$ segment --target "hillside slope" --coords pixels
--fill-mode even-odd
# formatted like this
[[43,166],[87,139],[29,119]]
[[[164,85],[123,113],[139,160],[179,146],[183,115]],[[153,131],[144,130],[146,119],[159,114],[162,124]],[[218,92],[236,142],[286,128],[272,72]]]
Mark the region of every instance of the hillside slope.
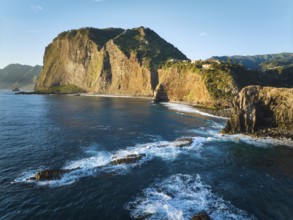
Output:
[[293,53],[281,53],[277,54],[268,54],[264,55],[244,56],[215,56],[210,59],[215,59],[221,61],[226,61],[231,60],[232,63],[236,63],[244,65],[246,68],[256,70],[267,70],[280,66],[286,67],[292,65],[293,65]]
[[12,89],[17,88],[27,90],[33,90],[34,88],[34,84],[35,84],[40,73],[42,69],[42,66],[37,65],[33,67],[28,65],[15,64],[11,64],[2,69],[0,69],[0,89]]

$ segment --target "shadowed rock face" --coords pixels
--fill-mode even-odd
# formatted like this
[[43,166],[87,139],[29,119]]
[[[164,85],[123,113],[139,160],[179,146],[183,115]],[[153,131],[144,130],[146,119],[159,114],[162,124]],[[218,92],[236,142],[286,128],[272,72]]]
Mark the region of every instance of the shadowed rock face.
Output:
[[165,102],[169,101],[168,95],[167,94],[165,90],[163,85],[161,83],[156,89],[154,95],[154,101],[157,102]]
[[130,154],[132,155],[128,155],[122,158],[116,158],[111,161],[111,164],[116,165],[124,164],[128,164],[135,163],[142,159],[142,158],[146,156],[146,154]]
[[206,212],[201,212],[193,216],[191,220],[211,220],[211,219]]
[[224,131],[228,133],[255,133],[263,129],[273,128],[277,128],[287,130],[293,130],[293,89],[279,88],[269,87],[253,86],[249,86],[242,89],[240,93],[234,98],[232,105],[233,109],[232,112],[231,117],[228,121],[226,127]]

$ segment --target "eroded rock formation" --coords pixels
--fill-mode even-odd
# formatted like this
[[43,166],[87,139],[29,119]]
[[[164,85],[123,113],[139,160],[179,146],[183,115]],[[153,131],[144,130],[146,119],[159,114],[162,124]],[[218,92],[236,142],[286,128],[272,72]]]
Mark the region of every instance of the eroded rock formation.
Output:
[[258,133],[263,130],[274,129],[276,128],[288,131],[289,133],[293,131],[293,89],[285,88],[264,87],[258,86],[248,86],[243,88],[239,94],[233,99],[232,105],[233,109],[232,112],[231,117],[228,121],[226,127],[224,131],[228,133]]

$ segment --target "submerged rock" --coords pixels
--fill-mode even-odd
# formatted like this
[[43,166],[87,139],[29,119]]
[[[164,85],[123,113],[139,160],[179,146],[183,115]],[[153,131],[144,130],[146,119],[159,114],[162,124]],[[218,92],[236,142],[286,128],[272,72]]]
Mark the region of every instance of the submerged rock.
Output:
[[226,126],[223,132],[230,133],[247,133],[251,134],[260,133],[259,131],[266,131],[265,133],[269,134],[270,129],[281,129],[291,132],[293,129],[293,89],[283,88],[266,87],[256,86],[248,86],[241,90],[241,91],[234,99],[232,103],[233,110],[232,111],[231,117],[228,121]]
[[124,157],[120,158],[116,158],[111,161],[111,164],[115,165],[124,164],[128,164],[135,163],[140,160],[147,155],[145,154],[129,154],[131,155],[127,155]]
[[62,178],[64,174],[69,172],[72,170],[64,169],[51,169],[53,170],[48,169],[46,170],[44,170],[37,173],[33,179],[37,181],[45,181],[54,180],[58,180]]
[[203,211],[204,212],[201,212],[193,216],[191,220],[211,220],[211,219],[207,213]]

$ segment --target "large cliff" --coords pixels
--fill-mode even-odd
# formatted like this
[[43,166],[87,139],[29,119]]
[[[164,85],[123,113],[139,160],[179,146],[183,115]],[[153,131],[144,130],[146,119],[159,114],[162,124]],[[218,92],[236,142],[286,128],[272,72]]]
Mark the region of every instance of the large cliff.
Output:
[[[293,138],[293,88],[277,88],[271,87],[249,86],[242,89],[240,93],[233,99],[232,106],[233,108],[231,118],[228,120],[227,125],[224,131],[230,133],[241,133],[260,134],[262,133],[274,136],[274,132],[278,137],[278,133],[291,138]],[[277,130],[283,130],[280,132]]]
[[126,30],[114,28],[104,29],[86,28],[64,32],[54,39],[52,43],[46,48],[44,58],[44,67],[37,85],[36,90],[38,92],[62,91],[63,88],[67,89],[70,88],[81,90],[88,92],[104,94],[114,94],[144,96],[152,96],[155,88],[158,82],[157,66],[162,63],[170,59],[183,60],[188,59],[178,49],[161,38],[153,31],[147,28],[138,28]]
[[36,89],[36,93],[64,93],[87,92],[99,94],[107,94],[141,96],[154,97],[156,101],[179,101],[199,106],[217,108],[224,108],[230,106],[232,98],[245,86],[254,84],[266,86],[277,80],[269,74],[265,74],[261,72],[247,69],[240,65],[229,62],[221,62],[217,60],[197,61],[191,61],[175,47],[163,39],[151,29],[140,27],[126,30],[117,28],[102,29],[86,28],[64,32],[58,35],[46,49],[44,57],[44,65]]
[[243,87],[257,82],[255,72],[246,70],[246,69],[239,65],[226,62],[221,62],[213,60],[208,61],[179,61],[167,62],[163,65],[161,65],[158,71],[159,83],[155,92],[155,101],[182,101],[197,106],[217,108],[224,108],[230,106],[232,97],[236,95]]

